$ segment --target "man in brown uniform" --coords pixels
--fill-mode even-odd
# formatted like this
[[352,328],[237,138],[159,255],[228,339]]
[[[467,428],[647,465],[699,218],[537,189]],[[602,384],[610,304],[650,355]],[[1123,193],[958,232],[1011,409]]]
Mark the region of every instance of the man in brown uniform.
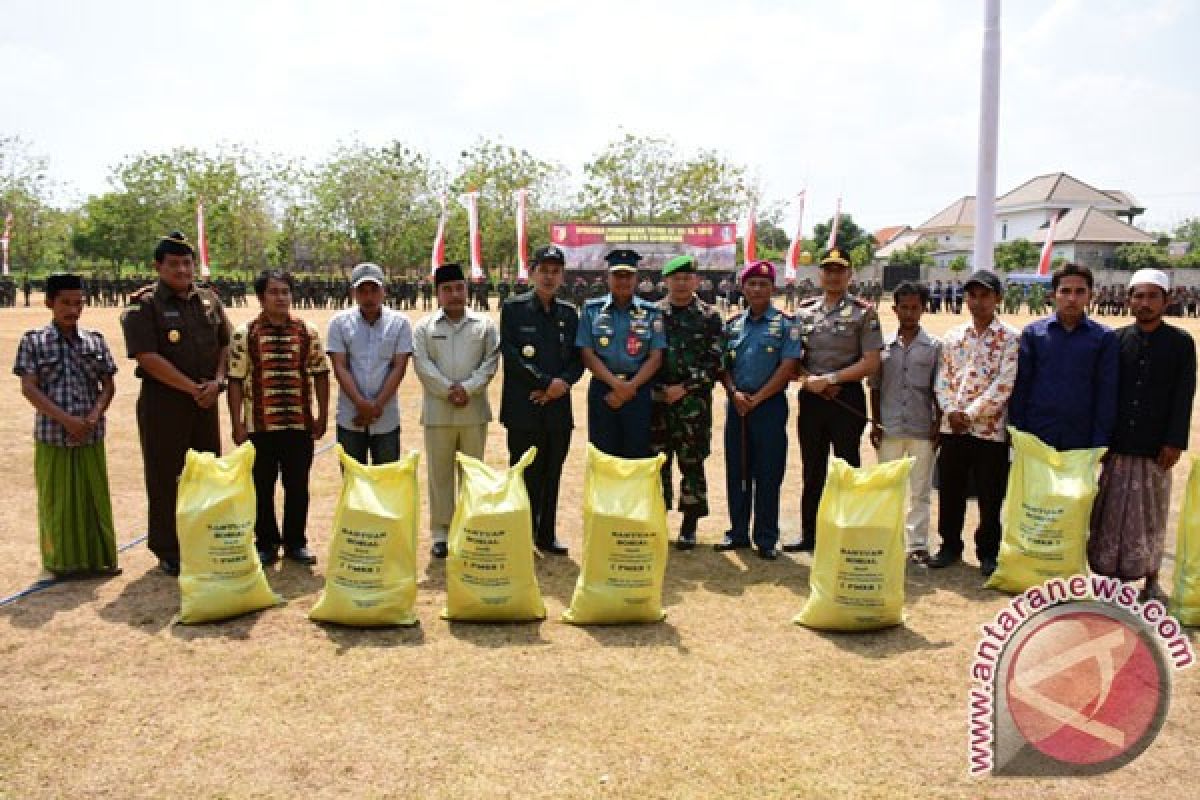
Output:
[[131,295],[131,307],[121,316],[128,356],[137,360],[136,374],[143,382],[136,406],[148,502],[148,544],[166,574],[176,576],[179,572],[179,549],[175,521],[177,483],[188,448],[220,454],[217,397],[225,389],[230,326],[220,302],[212,291],[194,286],[194,250],[181,233],[174,232],[160,240],[153,254],[159,281]]

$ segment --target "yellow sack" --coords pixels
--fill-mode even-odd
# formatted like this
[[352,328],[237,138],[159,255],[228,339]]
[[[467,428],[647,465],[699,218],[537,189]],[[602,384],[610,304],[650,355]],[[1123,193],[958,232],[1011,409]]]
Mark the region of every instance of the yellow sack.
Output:
[[1174,589],[1170,601],[1170,612],[1185,626],[1200,626],[1200,459],[1195,459],[1192,465],[1181,512],[1174,575]]
[[818,510],[816,547],[810,578],[810,596],[794,623],[817,629],[845,631],[873,630],[903,623],[904,615],[906,551],[904,526],[908,479],[914,460],[910,457],[858,469],[839,458],[832,458]]
[[1015,456],[1009,474],[1003,518],[1003,531],[997,569],[984,586],[1015,594],[1023,592],[1050,579],[1088,573],[1087,549],[1092,505],[1098,490],[1099,462],[1107,448],[1097,448],[1060,451],[1042,442],[1035,436],[1009,427]]
[[581,568],[570,606],[562,615],[564,621],[577,624],[610,624],[660,621],[666,616],[660,603],[667,556],[667,523],[660,471],[665,456],[642,459],[624,459],[604,454],[589,443],[585,470],[583,517],[583,555]]
[[467,621],[523,621],[543,619],[546,615],[534,568],[531,511],[523,473],[536,456],[537,450],[531,447],[511,469],[497,471],[478,460],[462,453],[456,455],[460,480],[460,488],[448,538],[449,555],[446,565],[447,599],[442,618]]
[[339,444],[336,451],[343,470],[343,486],[335,514],[325,586],[309,615],[310,620],[362,627],[411,625],[419,623],[414,611],[417,588],[415,557],[419,506],[416,473],[419,455],[413,450],[396,462],[366,467],[345,453]]
[[192,624],[221,620],[280,604],[283,600],[270,589],[255,547],[256,498],[252,475],[255,453],[253,445],[248,441],[223,458],[204,452],[188,451],[178,487],[176,517],[180,554],[181,623]]

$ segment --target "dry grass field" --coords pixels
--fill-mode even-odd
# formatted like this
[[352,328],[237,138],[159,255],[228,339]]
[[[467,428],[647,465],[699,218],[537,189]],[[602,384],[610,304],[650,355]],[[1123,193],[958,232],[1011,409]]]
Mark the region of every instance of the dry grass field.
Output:
[[[444,565],[429,563],[427,521],[422,518],[418,628],[362,631],[315,625],[306,619],[320,589],[340,476],[331,453],[317,458],[308,535],[322,562],[311,570],[287,562],[269,569],[269,581],[288,604],[221,624],[193,627],[172,624],[180,602],[176,582],[162,575],[143,544],[122,555],[124,574],[111,580],[60,584],[0,610],[0,797],[36,797],[431,797],[749,797],[1185,797],[1195,790],[1196,748],[1200,738],[1200,685],[1195,671],[1177,676],[1171,711],[1160,737],[1138,760],[1114,774],[1083,780],[971,780],[966,773],[966,705],[969,660],[981,626],[1007,599],[983,588],[974,563],[938,572],[909,569],[906,626],[871,634],[822,634],[790,624],[808,594],[809,555],[770,562],[701,547],[690,553],[671,552],[665,587],[666,621],[657,625],[579,628],[558,622],[578,574],[584,429],[577,429],[561,497],[561,535],[572,547],[570,558],[540,558],[537,568],[550,617],[537,625],[454,625],[438,619],[444,596]],[[0,596],[27,586],[38,573],[31,411],[12,377],[0,397],[0,469],[8,486],[0,512]],[[133,409],[138,383],[124,354],[116,309],[86,311],[83,323],[105,333],[120,363],[117,398],[109,415],[108,459],[119,544],[144,533],[144,496]],[[701,522],[701,543],[716,542],[726,528],[724,472],[718,432],[708,470],[714,515]],[[47,321],[45,308],[0,310],[0,362],[11,365],[21,331]],[[791,441],[781,521],[786,539],[798,532],[800,481],[799,445]],[[418,385],[411,371],[401,386],[403,447],[420,448]],[[506,464],[503,428],[492,423],[486,461]],[[1187,459],[1177,470],[1168,553],[1172,553]],[[956,317],[926,317],[928,329],[940,334]],[[585,421],[583,386],[573,392],[578,421]],[[1193,422],[1193,447],[1200,449],[1200,412]],[[256,312],[252,308],[230,310],[235,323]],[[307,315],[324,330],[330,312]],[[500,379],[490,392],[498,409]]]

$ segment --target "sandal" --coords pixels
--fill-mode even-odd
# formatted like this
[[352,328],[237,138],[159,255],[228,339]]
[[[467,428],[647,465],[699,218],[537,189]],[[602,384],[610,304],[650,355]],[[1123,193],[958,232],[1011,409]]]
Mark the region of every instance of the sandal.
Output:
[[908,559],[912,564],[923,565],[927,564],[930,558],[930,554],[928,550],[921,548],[913,551],[908,554]]

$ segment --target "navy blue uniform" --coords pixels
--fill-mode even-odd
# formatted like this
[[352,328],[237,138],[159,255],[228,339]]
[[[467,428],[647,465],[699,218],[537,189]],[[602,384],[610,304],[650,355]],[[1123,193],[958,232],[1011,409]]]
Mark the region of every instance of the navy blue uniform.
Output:
[[[760,551],[775,549],[779,538],[779,497],[786,466],[788,405],[785,391],[780,391],[742,418],[731,399],[727,405],[724,437],[728,499],[731,527],[728,537],[740,546],[750,542],[750,522],[753,511],[753,541]],[[726,323],[724,365],[736,390],[750,395],[766,385],[784,359],[799,359],[804,354],[799,330],[788,316],[772,305],[756,320],[748,310]]]
[[[590,348],[615,377],[632,380],[653,350],[665,350],[666,341],[659,309],[653,304],[636,297],[624,308],[613,303],[611,294],[585,302],[581,313],[575,343],[582,348]],[[625,458],[645,458],[651,456],[650,437],[652,405],[650,384],[642,386],[633,399],[615,411],[604,400],[612,389],[593,375],[588,392],[588,423],[589,441],[604,453]]]

